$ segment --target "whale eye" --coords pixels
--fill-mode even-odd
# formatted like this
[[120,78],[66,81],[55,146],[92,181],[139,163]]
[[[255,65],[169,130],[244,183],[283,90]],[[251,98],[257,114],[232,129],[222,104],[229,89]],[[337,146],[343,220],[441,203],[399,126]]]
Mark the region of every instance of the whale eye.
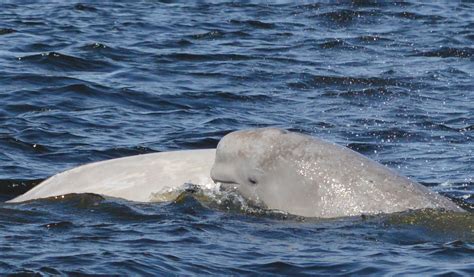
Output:
[[256,179],[251,177],[249,177],[248,180],[252,185],[256,185],[257,183]]

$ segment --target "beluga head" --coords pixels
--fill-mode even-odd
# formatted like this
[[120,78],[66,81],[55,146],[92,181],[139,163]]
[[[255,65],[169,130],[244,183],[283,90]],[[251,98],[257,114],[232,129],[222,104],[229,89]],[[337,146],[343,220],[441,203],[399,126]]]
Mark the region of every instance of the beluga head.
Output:
[[223,137],[217,146],[215,162],[211,171],[211,177],[214,181],[219,183],[224,190],[233,189],[252,202],[270,208],[297,214],[300,207],[306,209],[308,204],[301,202],[301,197],[307,197],[313,192],[305,189],[305,181],[298,172],[298,162],[301,155],[301,147],[310,137],[274,128],[260,128],[233,132]]
[[463,211],[448,199],[372,160],[343,146],[302,134],[273,128],[262,128],[233,132],[223,137],[217,147],[215,160],[211,172],[211,178],[225,189],[232,188],[245,198],[268,209],[278,210],[301,216],[312,217],[330,218],[368,214],[391,213],[403,211],[430,208],[458,211]]

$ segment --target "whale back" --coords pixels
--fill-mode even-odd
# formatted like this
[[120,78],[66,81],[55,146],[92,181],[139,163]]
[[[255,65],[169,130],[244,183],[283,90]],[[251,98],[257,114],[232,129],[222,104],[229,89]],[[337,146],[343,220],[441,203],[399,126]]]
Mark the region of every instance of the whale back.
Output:
[[156,201],[159,194],[181,187],[186,183],[190,183],[205,186],[212,186],[216,184],[211,180],[209,172],[214,161],[215,153],[214,149],[175,151],[139,155],[92,163],[77,167],[58,174],[51,177],[29,191],[8,202],[20,202],[40,198],[44,198],[74,193],[92,193],[134,201],[145,202]]

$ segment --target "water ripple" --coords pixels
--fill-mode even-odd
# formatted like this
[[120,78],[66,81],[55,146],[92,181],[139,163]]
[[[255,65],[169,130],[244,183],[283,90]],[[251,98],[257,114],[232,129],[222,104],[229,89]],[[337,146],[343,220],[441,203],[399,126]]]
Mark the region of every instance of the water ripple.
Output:
[[85,59],[77,57],[67,55],[56,52],[47,52],[44,53],[19,57],[18,60],[21,61],[42,66],[48,69],[59,69],[69,71],[106,71],[110,70],[111,64],[105,61],[101,61]]
[[0,28],[0,35],[4,35],[11,34],[17,32],[16,30],[9,28]]
[[467,58],[472,57],[474,54],[474,49],[466,47],[467,48],[459,48],[443,47],[439,49],[431,51],[423,52],[422,52],[418,54],[420,56],[431,57],[450,58],[450,57]]

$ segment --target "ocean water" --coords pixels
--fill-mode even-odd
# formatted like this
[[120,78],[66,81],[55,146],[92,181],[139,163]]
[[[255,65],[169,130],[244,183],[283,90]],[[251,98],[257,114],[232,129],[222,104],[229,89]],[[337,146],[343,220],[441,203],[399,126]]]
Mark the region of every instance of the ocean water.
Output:
[[[407,275],[472,276],[474,272],[474,5],[471,1],[434,1],[430,4],[411,1],[273,1],[45,1],[9,0],[0,2],[0,201],[0,274],[51,275],[272,275]],[[349,147],[449,197],[469,212],[464,214],[423,211],[390,215],[322,220],[249,209],[231,200],[220,205],[209,204],[194,193],[185,192],[174,202],[144,204],[86,194],[15,204],[3,203],[58,172],[89,162],[152,152],[215,147],[222,136],[236,129],[275,126],[330,140]]]

